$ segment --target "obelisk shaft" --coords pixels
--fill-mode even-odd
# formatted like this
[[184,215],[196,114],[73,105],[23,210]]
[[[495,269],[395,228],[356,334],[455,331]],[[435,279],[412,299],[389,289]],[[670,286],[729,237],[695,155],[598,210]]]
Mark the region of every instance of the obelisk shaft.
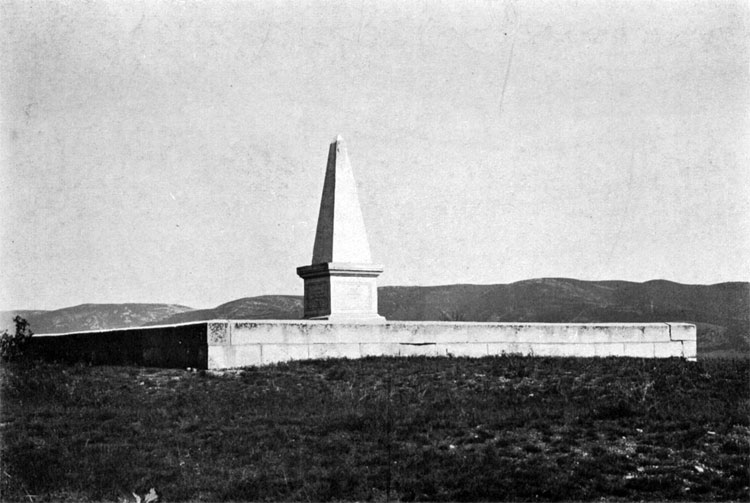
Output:
[[371,263],[370,251],[356,186],[345,144],[339,135],[330,146],[324,185],[319,214],[312,260],[312,264],[337,262],[366,264]]
[[383,270],[381,266],[372,264],[369,247],[355,181],[345,144],[341,137],[337,136],[330,146],[311,265],[297,268],[298,275],[303,278],[305,287],[304,306],[304,318],[343,322],[383,322],[384,318],[377,315],[377,289],[376,278]]

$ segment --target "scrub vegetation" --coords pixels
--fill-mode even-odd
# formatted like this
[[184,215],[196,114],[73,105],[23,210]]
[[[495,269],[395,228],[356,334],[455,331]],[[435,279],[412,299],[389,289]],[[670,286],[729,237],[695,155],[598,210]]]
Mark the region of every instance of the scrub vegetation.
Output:
[[143,494],[154,486],[164,501],[331,500],[471,501],[480,500],[750,500],[750,363],[746,360],[714,360],[696,363],[679,360],[549,358],[510,356],[475,359],[451,358],[376,358],[301,362],[218,372],[20,362],[2,366],[2,470],[0,484],[3,501],[134,501],[132,493]]

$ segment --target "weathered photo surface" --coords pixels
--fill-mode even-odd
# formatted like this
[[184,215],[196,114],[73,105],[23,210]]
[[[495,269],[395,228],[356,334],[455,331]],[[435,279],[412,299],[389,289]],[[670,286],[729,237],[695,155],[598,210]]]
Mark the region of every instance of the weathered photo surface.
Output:
[[746,500],[750,491],[750,108],[749,7],[745,2],[587,1],[336,2],[332,1],[90,2],[8,0],[0,3],[0,463],[0,498],[4,501],[208,501]]

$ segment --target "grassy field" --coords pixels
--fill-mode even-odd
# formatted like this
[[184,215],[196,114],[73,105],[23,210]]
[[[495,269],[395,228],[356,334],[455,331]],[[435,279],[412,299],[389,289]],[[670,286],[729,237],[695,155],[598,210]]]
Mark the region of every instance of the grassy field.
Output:
[[176,370],[43,364],[7,365],[0,370],[2,381],[2,497],[4,501],[120,500],[156,487],[165,501],[320,500],[616,500],[750,500],[750,361],[687,362],[679,360],[540,358],[508,356],[480,359],[442,358],[381,358],[303,362],[214,374]]

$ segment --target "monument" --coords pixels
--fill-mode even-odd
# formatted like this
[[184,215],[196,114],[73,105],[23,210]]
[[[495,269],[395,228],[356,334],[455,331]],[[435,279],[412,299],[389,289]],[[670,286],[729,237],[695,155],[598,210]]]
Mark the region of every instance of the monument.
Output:
[[344,141],[341,136],[337,136],[330,145],[311,264],[297,268],[297,273],[304,281],[304,318],[336,322],[381,323],[386,320],[377,314],[377,277],[383,270],[382,266],[373,264],[352,169]]
[[696,325],[683,323],[525,323],[409,321],[387,321],[377,313],[377,278],[383,268],[373,264],[353,174],[343,139],[339,135],[330,146],[311,265],[297,267],[297,273],[304,281],[304,320],[216,319],[177,324],[61,334],[38,334],[31,339],[31,353],[51,360],[84,361],[99,363],[216,369],[269,364],[293,360],[332,358],[357,358],[373,356],[446,356],[479,357],[512,354],[547,356],[664,358],[679,357],[695,360],[697,356]]

